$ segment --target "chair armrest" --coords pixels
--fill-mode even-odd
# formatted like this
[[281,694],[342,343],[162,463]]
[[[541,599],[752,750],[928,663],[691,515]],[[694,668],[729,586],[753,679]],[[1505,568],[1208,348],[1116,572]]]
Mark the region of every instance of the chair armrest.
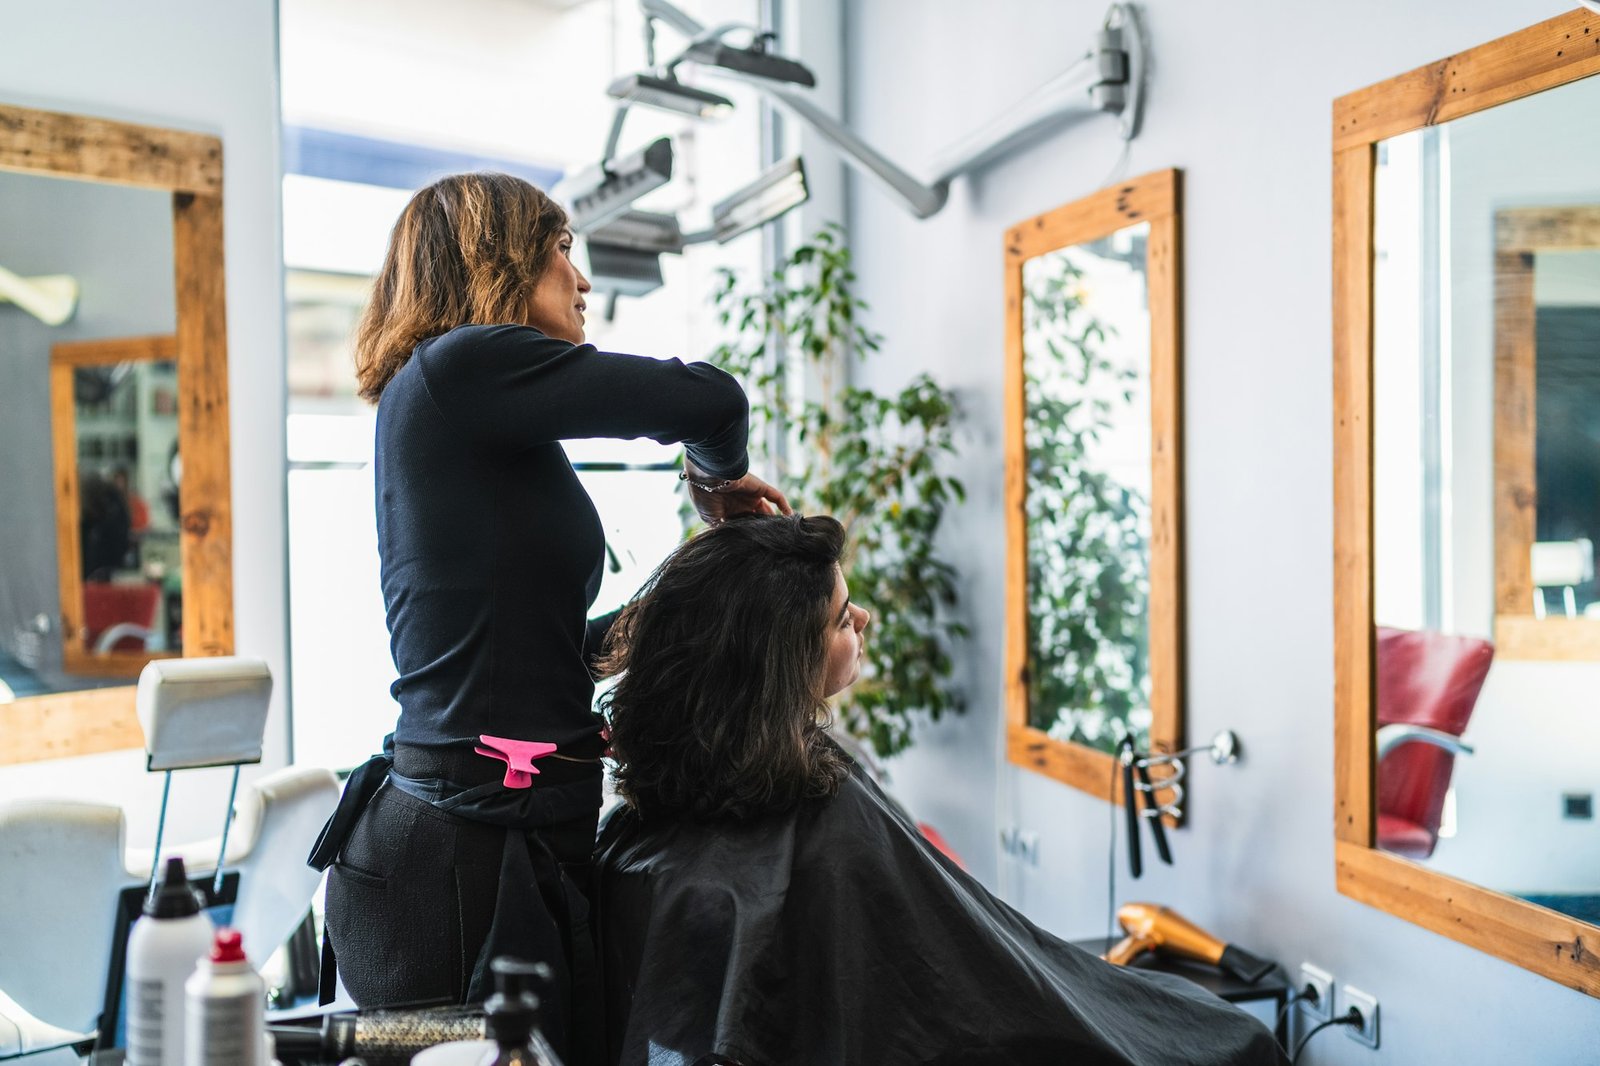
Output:
[[1377,734],[1377,756],[1380,760],[1400,745],[1410,742],[1426,743],[1440,748],[1454,755],[1469,755],[1474,753],[1473,747],[1454,735],[1444,731],[1418,725],[1395,723],[1378,728]]
[[151,638],[156,635],[153,629],[128,622],[120,622],[112,625],[102,632],[96,642],[94,650],[95,654],[102,655],[110,653],[118,642],[125,638],[135,638],[141,641],[147,650],[150,646]]
[[0,990],[0,1059],[32,1054],[38,1052],[94,1041],[98,1035],[96,1030],[80,1033],[58,1027],[35,1017],[9,996]]

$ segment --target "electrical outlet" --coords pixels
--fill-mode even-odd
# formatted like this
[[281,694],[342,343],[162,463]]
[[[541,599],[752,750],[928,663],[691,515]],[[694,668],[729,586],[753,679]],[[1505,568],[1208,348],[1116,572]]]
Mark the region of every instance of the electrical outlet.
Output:
[[1012,857],[1036,867],[1039,861],[1039,838],[1037,832],[1024,830],[1017,826],[1008,826],[1000,831],[1000,840],[1003,851]]
[[1304,996],[1304,990],[1309,987],[1316,989],[1316,997],[1315,1001],[1307,997],[1298,1000],[1299,1010],[1315,1022],[1326,1021],[1332,1017],[1335,982],[1333,977],[1325,971],[1309,963],[1303,963],[1300,968],[1300,980],[1296,990]]
[[1379,1046],[1379,1004],[1377,998],[1346,984],[1341,991],[1341,1008],[1347,1010],[1353,1007],[1361,1012],[1362,1024],[1358,1027],[1353,1025],[1345,1027],[1348,1037],[1367,1047],[1375,1049]]

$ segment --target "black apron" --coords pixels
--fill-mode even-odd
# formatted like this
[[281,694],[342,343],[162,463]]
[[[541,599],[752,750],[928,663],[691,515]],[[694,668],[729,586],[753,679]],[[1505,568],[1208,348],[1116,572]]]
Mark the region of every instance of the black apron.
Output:
[[[337,808],[324,827],[306,861],[320,872],[334,864],[369,803],[382,787],[393,787],[456,817],[505,828],[497,892],[489,932],[473,966],[465,1001],[482,1002],[494,991],[490,960],[503,955],[548,964],[554,975],[541,1012],[541,1029],[560,1055],[572,1064],[599,1061],[601,987],[592,940],[575,916],[588,910],[584,895],[536,830],[573,818],[572,790],[508,789],[500,780],[466,787],[444,779],[407,777],[395,770],[393,735],[385,739],[384,750],[351,773]],[[330,936],[324,936],[319,1002],[325,1005],[335,997],[336,964]],[[595,804],[581,800],[577,805],[593,812]]]

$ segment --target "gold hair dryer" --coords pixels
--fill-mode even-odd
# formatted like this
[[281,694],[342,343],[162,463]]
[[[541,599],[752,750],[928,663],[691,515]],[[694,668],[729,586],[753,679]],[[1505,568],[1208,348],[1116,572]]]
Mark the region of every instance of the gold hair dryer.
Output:
[[1115,965],[1127,965],[1145,952],[1157,951],[1210,963],[1249,983],[1255,983],[1271,971],[1274,965],[1234,945],[1226,943],[1194,925],[1167,907],[1146,903],[1129,903],[1118,909],[1117,919],[1127,936],[1105,953],[1104,958]]

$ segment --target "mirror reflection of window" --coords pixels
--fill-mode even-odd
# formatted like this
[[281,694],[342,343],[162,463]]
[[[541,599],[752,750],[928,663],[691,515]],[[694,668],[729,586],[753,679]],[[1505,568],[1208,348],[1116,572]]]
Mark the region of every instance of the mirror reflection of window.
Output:
[[1551,137],[1548,131],[1584,123],[1600,106],[1600,78],[1593,78],[1378,143],[1375,178],[1372,396],[1376,846],[1445,873],[1600,925],[1600,858],[1585,842],[1594,822],[1565,812],[1564,795],[1593,796],[1596,749],[1592,719],[1600,683],[1600,589],[1594,580],[1600,532],[1600,149],[1587,139]]
[[1029,620],[1029,723],[1056,738],[1112,752],[1125,735],[1147,749],[1151,722],[1148,625],[1151,474],[1150,331],[1145,250],[1150,226],[1140,223],[1100,240],[1035,257],[1023,263],[1026,489]]

